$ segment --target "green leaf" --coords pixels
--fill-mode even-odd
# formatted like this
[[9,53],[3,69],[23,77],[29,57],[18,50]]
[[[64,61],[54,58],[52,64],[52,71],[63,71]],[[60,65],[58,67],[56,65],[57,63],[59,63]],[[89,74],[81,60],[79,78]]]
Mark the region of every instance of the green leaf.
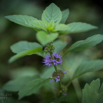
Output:
[[15,23],[19,24],[23,26],[29,27],[37,30],[42,30],[40,29],[45,30],[46,30],[47,26],[47,23],[44,22],[40,20],[38,20],[35,18],[30,16],[22,15],[9,15],[11,16],[6,16],[6,18]]
[[[59,40],[58,40],[54,42],[53,41],[53,45],[55,48],[55,52],[58,53],[59,53],[66,47],[67,43],[63,41]],[[61,46],[58,46],[59,45]]]
[[90,24],[79,22],[75,22],[68,24],[68,28],[69,27],[67,31],[65,32],[70,33],[75,33],[88,31],[93,29],[97,29],[97,27]]
[[21,77],[10,81],[6,83],[3,87],[4,90],[16,92],[18,91],[31,81],[39,77],[37,76],[28,76],[24,77]]
[[103,103],[103,97],[102,99],[103,95],[103,90],[102,93],[99,92],[100,88],[100,80],[98,79],[95,80],[94,79],[90,85],[88,84],[87,83],[82,91],[83,96],[82,99],[82,103]]
[[90,37],[85,40],[78,41],[71,46],[70,47],[64,55],[64,56],[70,52],[71,51],[79,51],[83,50],[87,48],[89,48],[96,45],[97,44],[101,42],[102,42],[103,38],[103,35],[99,34],[95,35],[94,35]]
[[62,15],[61,11],[60,11],[59,7],[58,7],[53,3],[51,3],[43,12],[42,16],[42,20],[46,22],[47,23],[49,23],[52,19],[55,23],[59,23],[61,21]]
[[41,29],[46,31],[47,29],[47,23],[44,22],[40,20],[36,20],[32,22],[33,26],[34,24],[37,29]]
[[21,25],[24,26],[32,28],[38,28],[31,22],[33,22],[38,19],[35,18],[30,16],[24,15],[8,15],[10,16],[5,16],[5,18],[6,18],[13,22]]
[[46,68],[44,69],[42,74],[41,75],[42,78],[45,78],[52,77],[52,73],[55,71],[53,66],[50,66],[48,70],[48,67],[44,67]]
[[74,78],[75,78],[86,73],[91,72],[97,71],[103,69],[103,60],[96,60],[92,61],[86,61],[81,63],[75,71],[73,77]]
[[43,46],[49,43],[54,41],[58,36],[58,33],[52,33],[48,34],[45,32],[43,31],[39,31],[41,32],[38,32],[36,36],[38,41],[43,45]]
[[11,57],[9,61],[10,63],[22,57],[27,55],[36,54],[40,56],[44,56],[42,54],[43,50],[42,52],[42,46],[40,44],[33,42],[34,43],[25,41],[21,41],[11,46],[11,50],[15,53],[17,53],[15,56]]
[[68,30],[69,27],[67,25],[63,24],[57,24],[54,29],[54,31],[64,31]]
[[[61,30],[60,35],[68,33],[76,33],[88,31],[93,29],[97,29],[97,27],[90,24],[79,22],[75,22],[68,24],[64,26],[63,27],[63,23],[60,28],[59,25],[57,25],[56,30],[60,30],[61,27]],[[68,26],[68,27],[67,28],[67,26]],[[62,30],[62,28],[63,28],[63,29]]]
[[26,50],[30,50],[41,47],[41,48],[43,47],[39,44],[35,42],[29,42],[25,41],[21,41],[19,42],[18,42],[14,44],[10,47],[12,51],[12,52],[17,53],[19,53]]
[[32,81],[28,83],[25,87],[21,88],[21,89],[18,94],[19,94],[19,99],[23,98],[24,96],[28,96],[32,94],[37,93],[38,90],[47,83],[50,82],[50,78],[44,79],[46,78],[40,78],[38,79],[32,80]]
[[36,68],[29,66],[31,67],[27,66],[22,66],[24,67],[17,68],[10,71],[10,78],[16,79],[19,78],[26,77],[30,77],[33,76],[31,77],[38,75],[39,75],[39,73],[37,69]]
[[24,56],[29,55],[35,54],[39,55],[39,53],[43,52],[41,47],[33,49],[23,51],[13,56],[9,59],[9,63],[10,63]]
[[65,23],[69,15],[69,10],[67,9],[63,11],[62,12],[62,18],[60,22],[61,23]]

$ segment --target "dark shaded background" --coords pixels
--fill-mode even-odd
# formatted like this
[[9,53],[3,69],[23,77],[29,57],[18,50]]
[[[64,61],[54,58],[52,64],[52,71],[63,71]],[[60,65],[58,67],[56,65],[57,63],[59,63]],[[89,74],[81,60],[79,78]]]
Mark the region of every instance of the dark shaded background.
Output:
[[[28,40],[26,41],[35,42],[33,41],[38,42],[35,37],[36,33],[35,31],[30,28],[27,28],[14,23],[4,18],[4,16],[16,14],[20,14],[29,15],[33,16],[39,19],[41,18],[42,11],[44,10],[46,6],[53,2],[61,8],[61,10],[67,9],[67,7],[70,11],[70,14],[68,19],[66,23],[75,22],[84,22],[89,23],[93,25],[95,25],[99,27],[98,30],[94,30],[89,32],[67,35],[66,35],[60,39],[62,39],[68,43],[68,45],[70,45],[75,42],[79,40],[84,39],[90,36],[98,33],[99,34],[103,34],[103,4],[101,0],[0,0],[0,87],[1,87],[8,81],[13,78],[11,75],[11,71],[17,70],[18,68],[25,67],[35,67],[39,72],[43,72],[42,67],[43,66],[42,61],[43,58],[39,57],[35,55],[29,56],[24,57],[10,64],[8,64],[8,60],[11,56],[15,55],[11,52],[10,47],[11,45],[19,41]],[[103,59],[103,42],[95,47],[83,52],[76,53],[76,55],[84,55],[88,57],[88,55],[90,59]],[[100,72],[95,73],[95,76],[91,77],[89,78],[91,79],[85,79],[80,82],[82,89],[85,83],[85,82],[89,82],[94,78],[100,77],[102,81],[102,79],[103,77],[100,70]],[[39,97],[35,96],[30,96],[32,97],[24,98],[25,99],[23,100],[28,99],[29,102],[34,103],[36,100],[36,103],[39,103],[40,99]],[[76,101],[77,99],[76,95],[74,94],[72,99],[71,102]],[[16,95],[15,93],[13,98],[16,98],[17,100],[17,93]],[[35,97],[36,99],[33,98]]]

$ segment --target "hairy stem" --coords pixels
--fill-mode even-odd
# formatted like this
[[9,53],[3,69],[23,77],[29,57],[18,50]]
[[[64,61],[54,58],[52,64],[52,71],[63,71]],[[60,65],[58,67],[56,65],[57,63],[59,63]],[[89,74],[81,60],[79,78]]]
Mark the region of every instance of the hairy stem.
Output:
[[54,64],[54,67],[57,74],[57,68]]
[[[61,80],[60,78],[59,85],[60,90],[62,90]],[[53,65],[57,74],[58,71],[57,66],[56,67],[53,63]],[[51,52],[50,55],[53,60],[52,54]]]
[[[61,80],[60,78],[59,85],[60,90],[62,90],[62,87]],[[57,74],[57,68],[54,64],[54,67]]]

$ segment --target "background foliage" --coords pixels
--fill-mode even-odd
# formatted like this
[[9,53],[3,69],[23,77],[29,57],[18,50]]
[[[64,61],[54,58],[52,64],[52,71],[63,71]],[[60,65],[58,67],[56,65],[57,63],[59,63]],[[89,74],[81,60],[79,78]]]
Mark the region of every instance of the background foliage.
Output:
[[[95,25],[99,27],[99,29],[88,32],[75,34],[76,33],[69,35],[61,36],[60,39],[64,41],[68,44],[66,47],[67,48],[73,43],[79,40],[83,40],[92,35],[99,33],[99,34],[103,34],[102,27],[103,29],[103,18],[102,9],[103,9],[100,4],[95,1],[85,0],[58,0],[8,0],[10,1],[5,0],[1,0],[0,3],[0,54],[0,87],[1,87],[7,82],[12,79],[21,77],[26,76],[35,76],[36,74],[41,75],[42,75],[42,77],[48,77],[52,70],[52,69],[47,70],[42,62],[43,58],[35,55],[29,56],[24,57],[10,64],[8,62],[9,58],[14,55],[11,51],[10,48],[11,45],[19,41],[26,41],[32,42],[36,41],[37,43],[36,36],[36,32],[32,29],[21,26],[9,21],[3,17],[5,16],[15,14],[30,15],[40,19],[42,12],[46,6],[47,6],[52,2],[53,2],[57,5],[63,10],[68,8],[70,10],[70,14],[68,19],[66,23],[77,22],[84,22],[89,23]],[[81,52],[74,52],[64,58],[63,68],[69,72],[73,71],[82,61],[89,60],[103,59],[103,42],[98,45],[94,47],[85,50]],[[86,82],[90,83],[93,79],[100,78],[102,82],[103,80],[102,69],[101,71],[90,73],[88,73],[80,77],[79,78],[79,82],[78,84],[78,80],[71,84],[69,88],[70,97],[69,102],[71,103],[75,103],[79,103],[80,95],[80,91],[82,87],[83,89]],[[27,97],[26,97],[19,101],[17,100],[18,96],[17,93],[11,93],[11,92],[8,94],[13,94],[7,97],[11,99],[5,100],[5,103],[17,103],[21,101],[21,103],[28,103],[28,102],[32,103],[36,102],[37,103],[42,103],[46,101],[44,100],[50,100],[53,95],[51,92],[50,88],[47,84],[44,90],[41,87],[41,93],[39,91],[38,95],[34,95]],[[68,82],[68,76],[67,75],[63,81]],[[4,93],[4,92],[1,88],[0,93]],[[77,92],[74,92],[76,88]],[[45,95],[41,95],[42,92]],[[77,85],[77,87],[74,86]],[[88,88],[88,87],[89,86],[85,87]],[[65,52],[66,48],[64,51]],[[0,101],[1,103],[1,98]],[[22,102],[25,101],[27,102]]]

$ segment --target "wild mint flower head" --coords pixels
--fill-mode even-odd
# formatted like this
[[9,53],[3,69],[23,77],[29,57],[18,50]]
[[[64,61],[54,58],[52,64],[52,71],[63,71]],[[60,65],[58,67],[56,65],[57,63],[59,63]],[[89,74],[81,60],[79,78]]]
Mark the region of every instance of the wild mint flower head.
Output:
[[53,56],[53,60],[50,55],[46,56],[46,58],[45,58],[43,63],[45,63],[45,65],[50,66],[53,64],[55,65],[62,64],[62,60],[60,55],[56,53],[53,53],[52,58]]

